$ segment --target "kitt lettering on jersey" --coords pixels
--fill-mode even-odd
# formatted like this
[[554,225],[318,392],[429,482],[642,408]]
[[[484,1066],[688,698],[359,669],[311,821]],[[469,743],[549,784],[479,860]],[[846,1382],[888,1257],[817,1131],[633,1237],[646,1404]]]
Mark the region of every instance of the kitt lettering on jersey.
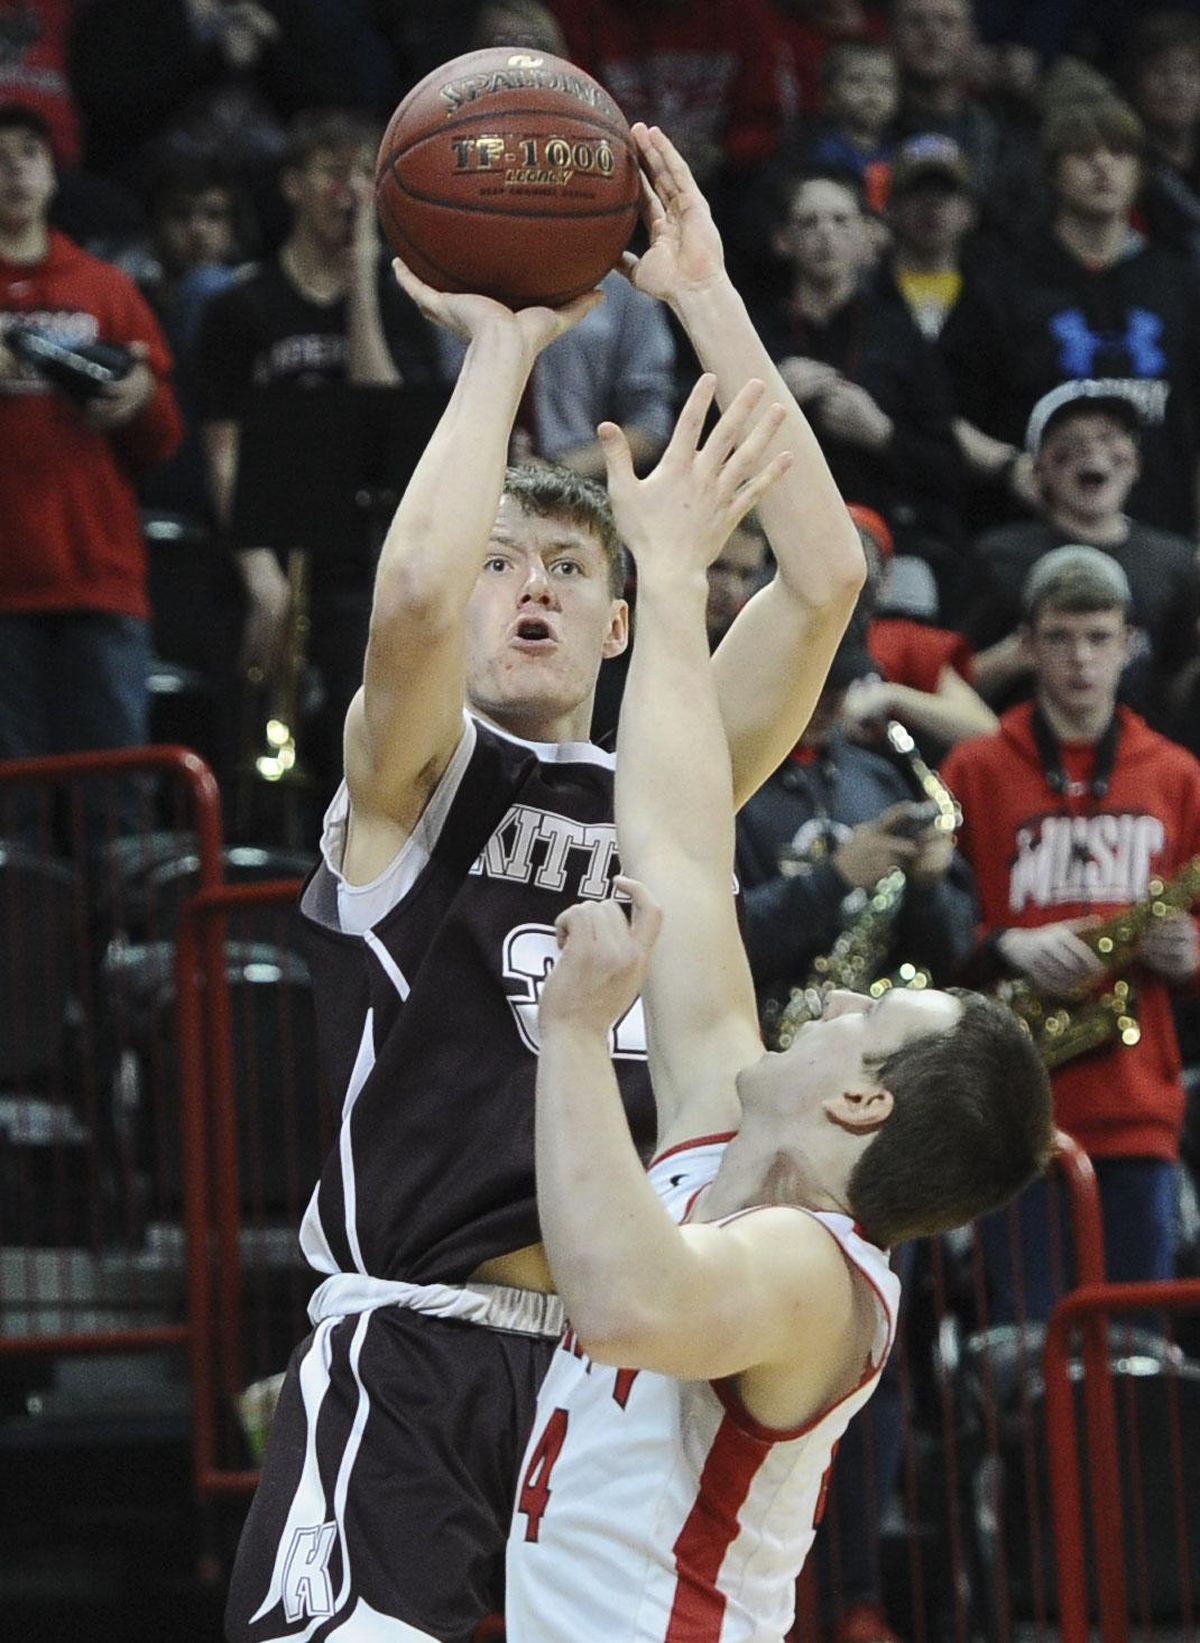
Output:
[[1141,900],[1166,842],[1165,828],[1159,817],[1145,814],[1107,813],[1090,816],[1048,815],[1031,821],[1017,829],[1017,850],[1010,872],[1009,909],[1018,914],[1029,906],[1048,908],[1078,904],[1123,904]]
[[535,887],[586,899],[604,899],[610,894],[616,854],[616,829],[612,823],[587,824],[568,817],[518,804],[510,809],[471,869],[472,874],[512,883],[531,884]]

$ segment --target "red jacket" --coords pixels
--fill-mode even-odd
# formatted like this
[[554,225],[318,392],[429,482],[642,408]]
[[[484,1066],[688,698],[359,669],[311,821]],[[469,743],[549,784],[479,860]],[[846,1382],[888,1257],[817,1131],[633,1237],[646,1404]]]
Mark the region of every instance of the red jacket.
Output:
[[711,142],[735,166],[761,161],[774,151],[781,136],[788,82],[788,62],[773,8],[763,0],[689,0],[685,6],[644,6],[640,0],[550,0],[566,38],[569,58],[598,79],[616,100],[627,120],[659,124],[686,155]]
[[65,236],[52,231],[47,259],[33,266],[0,261],[0,336],[19,317],[81,342],[147,343],[149,366],[160,382],[157,391],[134,420],[112,435],[89,428],[75,404],[32,371],[0,381],[0,609],[5,613],[87,610],[147,616],[145,553],[133,476],[168,457],[180,442],[183,422],[167,380],[172,361],[155,318],[132,282],[119,270],[84,252]]
[[[996,734],[958,745],[943,762],[940,773],[963,806],[964,821],[958,844],[976,872],[984,937],[1007,926],[1029,928],[1090,915],[1106,916],[1145,898],[1150,877],[1171,878],[1200,849],[1200,764],[1190,753],[1156,733],[1131,711],[1119,707],[1120,739],[1109,791],[1099,800],[1086,788],[1095,759],[1092,746],[1065,746],[1061,753],[1072,792],[1055,796],[1047,782],[1030,728],[1033,705],[1025,703],[1003,716]],[[1057,1120],[1091,1155],[1176,1158],[1184,1111],[1179,1052],[1167,985],[1152,970],[1134,965],[1129,973],[1136,989],[1142,1036],[1137,1046],[1102,1050],[1067,1063],[1052,1075]]]

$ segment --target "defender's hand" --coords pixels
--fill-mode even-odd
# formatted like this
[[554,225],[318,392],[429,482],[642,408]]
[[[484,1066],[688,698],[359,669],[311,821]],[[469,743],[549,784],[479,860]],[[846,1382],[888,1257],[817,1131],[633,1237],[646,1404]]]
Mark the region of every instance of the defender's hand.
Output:
[[467,341],[489,330],[506,330],[518,336],[530,362],[548,345],[569,330],[604,300],[602,291],[592,291],[559,308],[536,306],[514,311],[498,301],[480,294],[439,292],[421,280],[397,256],[392,265],[397,281],[426,317]]
[[1192,917],[1185,912],[1177,912],[1154,920],[1138,945],[1137,954],[1139,961],[1172,983],[1181,983],[1190,979],[1200,967],[1200,934]]
[[617,526],[642,575],[661,565],[674,575],[683,567],[702,572],[718,555],[734,528],[790,466],[793,455],[785,450],[768,459],[766,453],[784,418],[783,407],[774,404],[760,411],[765,385],[755,378],[745,385],[719,420],[706,441],[700,445],[704,422],[715,392],[716,378],[706,373],[694,385],[659,464],[643,480],[636,477],[627,440],[615,423],[602,423],[597,430],[606,459],[609,491]]
[[660,129],[637,122],[630,128],[643,168],[643,219],[649,235],[649,248],[640,258],[626,252],[621,267],[637,289],[669,303],[684,287],[697,288],[725,275],[722,243],[708,204],[684,158]]
[[997,943],[999,952],[1008,964],[1025,975],[1041,990],[1054,997],[1069,998],[1084,991],[1104,976],[1104,967],[1099,958],[1078,936],[1077,931],[1094,927],[1097,921],[1094,917],[1076,920],[1058,922],[1033,929],[1010,928],[1004,932]]
[[641,990],[662,919],[661,909],[642,883],[618,876],[614,884],[632,903],[631,917],[627,918],[621,905],[612,900],[576,904],[559,915],[555,925],[561,954],[544,982],[539,999],[539,1025],[542,1032],[557,1025],[603,1034],[629,1010]]

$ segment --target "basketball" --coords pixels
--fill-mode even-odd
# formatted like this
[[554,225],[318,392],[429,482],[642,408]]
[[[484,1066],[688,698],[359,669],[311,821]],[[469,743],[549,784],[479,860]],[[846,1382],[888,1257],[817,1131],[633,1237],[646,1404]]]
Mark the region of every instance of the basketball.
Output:
[[630,238],[639,210],[639,167],[626,120],[608,93],[586,73],[558,57],[501,46],[465,54],[436,69],[411,90],[393,114],[380,147],[376,172],[376,199],[382,227],[395,253],[426,283],[445,292],[479,291],[517,309],[539,303],[556,307],[592,289],[616,263]]

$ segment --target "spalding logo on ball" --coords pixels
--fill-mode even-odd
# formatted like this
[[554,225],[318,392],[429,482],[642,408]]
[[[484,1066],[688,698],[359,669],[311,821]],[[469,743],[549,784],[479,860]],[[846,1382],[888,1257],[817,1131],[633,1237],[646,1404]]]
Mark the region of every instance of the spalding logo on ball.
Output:
[[442,292],[477,291],[517,308],[538,304],[557,306],[592,289],[618,260],[629,241],[638,214],[640,183],[637,157],[624,116],[607,92],[581,69],[555,56],[502,47],[468,53],[440,67],[414,87],[395,111],[380,146],[376,173],[376,198],[381,221],[392,248],[421,279]]

